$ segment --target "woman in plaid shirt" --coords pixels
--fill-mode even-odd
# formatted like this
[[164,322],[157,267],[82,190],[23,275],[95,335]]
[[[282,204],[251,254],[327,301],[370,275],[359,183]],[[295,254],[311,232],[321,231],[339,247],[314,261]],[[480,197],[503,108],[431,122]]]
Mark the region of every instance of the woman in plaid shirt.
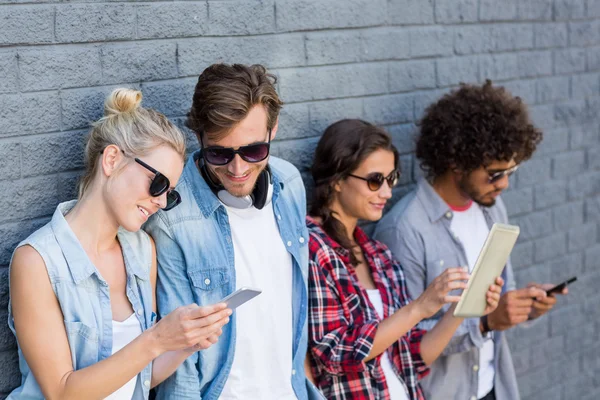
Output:
[[[445,303],[457,303],[459,296],[449,294],[451,290],[465,288],[469,274],[461,267],[450,268],[432,282],[419,298],[411,303],[406,291],[402,269],[385,245],[369,238],[357,225],[358,220],[376,221],[380,219],[387,201],[392,197],[392,188],[399,179],[398,153],[386,132],[366,122],[358,120],[341,120],[326,129],[316,149],[312,172],[315,183],[314,197],[307,223],[310,235],[309,250],[309,360],[314,381],[327,399],[425,399],[417,381],[428,373],[428,367],[440,354],[463,319],[452,316],[454,306],[449,309],[439,323],[428,333],[416,327],[418,322],[437,313]],[[497,307],[503,282],[499,277],[487,292],[488,313]]]

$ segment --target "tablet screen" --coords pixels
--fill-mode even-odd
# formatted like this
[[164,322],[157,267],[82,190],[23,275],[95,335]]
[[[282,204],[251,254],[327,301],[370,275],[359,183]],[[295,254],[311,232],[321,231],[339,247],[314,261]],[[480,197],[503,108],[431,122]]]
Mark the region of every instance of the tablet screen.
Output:
[[461,317],[479,317],[483,315],[487,304],[486,295],[489,286],[493,284],[496,278],[501,275],[518,237],[520,231],[518,226],[495,223],[490,231],[479,255],[468,283],[468,287],[463,292],[454,312],[454,316]]

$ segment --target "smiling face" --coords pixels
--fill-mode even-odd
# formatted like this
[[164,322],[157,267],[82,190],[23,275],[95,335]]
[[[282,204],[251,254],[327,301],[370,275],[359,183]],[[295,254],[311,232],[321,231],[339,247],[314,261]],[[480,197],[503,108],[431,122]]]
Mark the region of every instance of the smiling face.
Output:
[[[237,197],[243,197],[251,194],[254,188],[259,175],[266,167],[268,162],[268,156],[265,160],[255,163],[251,163],[242,159],[237,153],[230,163],[222,166],[218,166],[206,163],[207,169],[211,173],[213,178],[220,182],[229,193]],[[203,147],[217,146],[236,149],[242,146],[268,141],[267,114],[264,106],[258,105],[253,107],[245,118],[241,121],[224,137],[217,141],[211,140],[205,135],[203,141]],[[271,140],[275,137],[277,129],[277,124],[272,128]]]
[[495,203],[498,196],[509,187],[509,180],[508,176],[503,176],[495,182],[490,183],[490,176],[494,173],[506,170],[515,166],[516,162],[512,160],[508,162],[504,161],[495,161],[486,167],[481,167],[464,176],[458,180],[458,185],[461,191],[475,202],[484,207],[492,207]]
[[[335,192],[331,208],[339,212],[341,218],[363,219],[369,221],[378,221],[382,216],[384,208],[387,202],[392,196],[392,191],[386,180],[377,191],[370,190],[366,181],[353,177],[349,176],[339,182],[334,186]],[[393,151],[383,149],[379,149],[370,154],[351,174],[365,178],[371,174],[376,173],[380,173],[387,178],[395,169],[395,160]]]
[[[111,213],[119,225],[129,231],[135,232],[150,218],[148,217],[167,205],[166,192],[157,197],[151,196],[149,191],[151,183],[155,175],[132,158],[124,156],[114,145],[103,154],[102,165],[104,171],[109,177],[103,189],[103,195]],[[180,154],[169,146],[159,146],[146,155],[138,158],[168,178],[170,182],[170,190],[174,188],[178,181],[183,170],[183,161]]]

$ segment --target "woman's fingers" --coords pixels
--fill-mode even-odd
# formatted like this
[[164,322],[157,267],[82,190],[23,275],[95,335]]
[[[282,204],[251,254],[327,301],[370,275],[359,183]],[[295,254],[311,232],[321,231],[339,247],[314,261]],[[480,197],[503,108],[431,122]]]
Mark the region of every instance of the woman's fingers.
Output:
[[444,276],[443,277],[443,281],[446,282],[450,282],[454,281],[461,280],[467,281],[471,275],[463,270],[461,270],[458,272],[449,273]]
[[226,303],[218,303],[213,305],[203,306],[198,306],[194,304],[186,306],[187,310],[187,317],[190,319],[202,319],[218,312],[226,309]]
[[199,328],[195,330],[192,337],[194,342],[214,335],[218,335],[222,334],[222,327],[230,321],[229,316],[217,321],[210,325]]
[[206,339],[211,343],[214,344],[218,341],[219,335],[215,334],[210,336]]
[[447,283],[445,292],[452,290],[457,289],[464,289],[467,287],[467,283],[462,281],[455,281]]
[[191,326],[195,329],[212,325],[230,316],[232,312],[231,309],[225,309],[218,312],[209,315],[202,318],[198,318],[191,321]]
[[461,297],[462,296],[454,296],[448,295],[444,297],[444,303],[455,303],[459,301]]

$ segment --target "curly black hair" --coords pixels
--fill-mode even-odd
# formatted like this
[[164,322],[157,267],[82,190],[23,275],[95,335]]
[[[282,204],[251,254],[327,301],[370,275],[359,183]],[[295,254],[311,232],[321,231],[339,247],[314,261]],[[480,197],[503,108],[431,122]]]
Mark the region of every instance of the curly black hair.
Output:
[[420,132],[416,146],[416,154],[422,168],[430,179],[441,175],[451,168],[455,168],[465,172],[470,172],[482,166],[486,166],[495,161],[509,161],[513,159],[518,163],[529,159],[542,139],[542,132],[531,123],[526,106],[519,97],[513,96],[502,87],[492,87],[492,81],[488,80],[481,86],[461,84],[460,88],[444,96],[426,109],[425,114],[420,123]]

